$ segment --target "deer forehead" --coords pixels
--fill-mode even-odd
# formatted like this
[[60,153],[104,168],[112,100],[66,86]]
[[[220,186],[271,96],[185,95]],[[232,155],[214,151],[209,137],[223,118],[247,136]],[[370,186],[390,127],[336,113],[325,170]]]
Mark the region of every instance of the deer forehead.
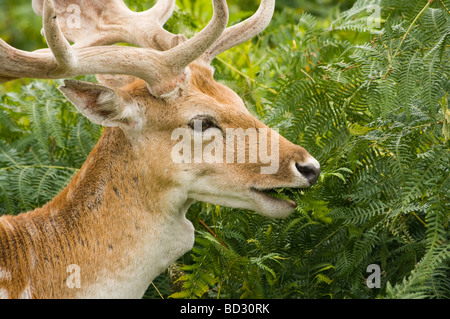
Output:
[[151,95],[147,88],[145,81],[138,79],[122,88],[121,95],[127,103],[137,103],[143,110],[143,112],[146,116],[150,126],[160,125],[166,128],[173,128],[184,125],[195,115],[207,113],[213,116],[219,121],[230,124],[238,122],[242,122],[240,126],[247,127],[252,126],[255,119],[247,110],[241,98],[231,89],[215,81],[212,76],[212,72],[209,68],[193,65],[192,77],[190,86],[178,96],[167,100],[162,100]]

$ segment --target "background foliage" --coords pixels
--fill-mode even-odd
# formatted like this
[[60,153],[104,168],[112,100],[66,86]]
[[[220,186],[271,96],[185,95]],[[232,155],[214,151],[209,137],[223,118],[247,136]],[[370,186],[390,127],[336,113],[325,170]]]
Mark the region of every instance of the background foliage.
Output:
[[[245,101],[250,111],[294,143],[304,146],[323,166],[319,182],[308,190],[284,190],[284,194],[298,202],[298,210],[287,219],[271,220],[251,212],[197,203],[187,213],[197,229],[195,248],[154,281],[146,293],[147,298],[374,298],[450,298],[449,189],[449,138],[450,112],[448,108],[449,74],[449,0],[365,0],[355,1],[319,0],[278,0],[276,12],[268,29],[258,37],[222,54],[214,61],[216,79],[234,89]],[[59,81],[39,81],[21,80],[1,85],[0,100],[0,214],[15,214],[40,206],[57,194],[77,171],[100,135],[101,128],[88,122],[56,91]],[[31,50],[46,46],[40,34],[40,19],[34,16],[29,1],[3,0],[0,4],[0,28],[3,39],[20,48]],[[175,14],[167,23],[167,29],[190,36],[206,25],[212,14],[210,0],[180,0]],[[231,23],[246,18],[257,9],[258,0],[230,1]],[[369,289],[366,284],[369,264],[378,264],[382,270],[381,287]],[[128,0],[129,6],[137,11],[148,8],[153,1]]]

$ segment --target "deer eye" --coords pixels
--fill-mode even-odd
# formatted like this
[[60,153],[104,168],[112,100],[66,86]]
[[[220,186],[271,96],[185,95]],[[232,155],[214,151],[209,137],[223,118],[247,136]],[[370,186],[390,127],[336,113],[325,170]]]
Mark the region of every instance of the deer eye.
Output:
[[188,125],[194,132],[201,133],[206,131],[207,129],[212,128],[220,128],[217,124],[216,120],[211,116],[209,115],[198,115],[191,119]]

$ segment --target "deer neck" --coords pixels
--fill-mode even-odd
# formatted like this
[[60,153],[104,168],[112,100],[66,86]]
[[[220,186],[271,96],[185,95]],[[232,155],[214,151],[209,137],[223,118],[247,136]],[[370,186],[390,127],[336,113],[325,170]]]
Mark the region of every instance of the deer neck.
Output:
[[140,298],[153,279],[186,252],[192,248],[194,239],[194,229],[191,223],[186,219],[185,214],[190,204],[171,183],[161,183],[149,180],[153,177],[145,174],[135,151],[120,129],[115,128],[106,130],[83,166],[67,187],[51,202],[38,211],[33,212],[36,217],[45,213],[55,224],[53,238],[56,251],[52,255],[60,255],[59,260],[54,260],[55,267],[52,271],[63,272],[66,277],[72,275],[66,270],[69,265],[75,265],[81,271],[80,288],[61,287],[63,296],[82,297],[105,297]]

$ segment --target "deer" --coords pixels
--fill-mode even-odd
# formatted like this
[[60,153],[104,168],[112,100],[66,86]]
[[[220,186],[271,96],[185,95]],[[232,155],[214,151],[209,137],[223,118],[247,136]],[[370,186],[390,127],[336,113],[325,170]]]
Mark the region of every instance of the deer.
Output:
[[[193,203],[199,201],[216,205],[253,211],[269,218],[286,218],[297,208],[293,200],[270,196],[270,190],[282,188],[307,188],[317,182],[320,171],[320,163],[302,147],[292,143],[264,124],[248,111],[242,99],[233,90],[214,80],[214,70],[211,64],[217,55],[256,36],[267,27],[274,13],[275,0],[262,0],[256,12],[247,19],[228,27],[228,8],[225,0],[212,0],[213,15],[210,21],[201,31],[190,38],[164,30],[164,25],[175,9],[175,0],[158,0],[154,6],[143,12],[133,12],[120,0],[89,1],[77,0],[32,0],[33,10],[42,17],[43,29],[48,48],[29,52],[16,49],[0,39],[0,83],[22,78],[64,80],[59,89],[81,114],[104,128],[101,136],[84,163],[66,187],[48,203],[34,210],[16,215],[3,215],[0,219],[0,298],[141,298],[154,279],[193,247],[195,235],[193,223],[186,218],[186,212]],[[279,159],[276,171],[266,174],[260,172],[268,163],[258,159],[251,162],[227,161],[173,161],[173,150],[180,140],[172,137],[175,129],[182,129],[204,148],[209,139],[201,138],[209,132],[221,137],[215,145],[217,151],[229,145],[227,135],[231,129],[253,129],[257,137],[266,135],[265,139],[253,139],[257,144],[277,145],[276,152]],[[71,78],[93,74],[98,82],[79,81]],[[254,152],[249,137],[239,146]],[[232,151],[239,152],[238,143],[234,143]]]

